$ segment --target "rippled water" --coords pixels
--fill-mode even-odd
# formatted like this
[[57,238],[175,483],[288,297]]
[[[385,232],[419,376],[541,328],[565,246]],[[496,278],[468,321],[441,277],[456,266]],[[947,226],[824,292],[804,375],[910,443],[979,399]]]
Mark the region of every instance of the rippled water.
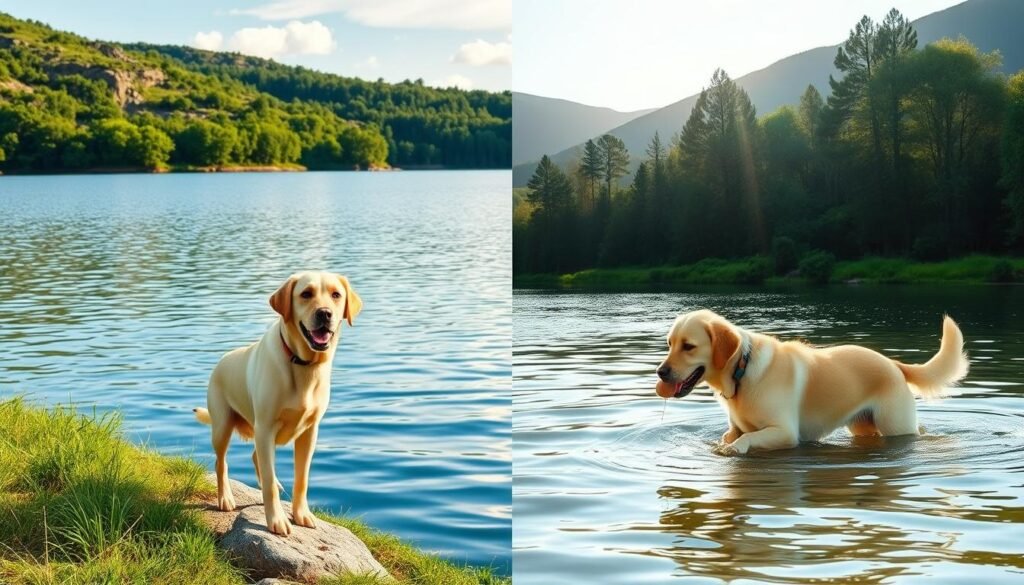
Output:
[[[322,425],[311,475],[311,503],[350,514],[450,558],[510,570],[511,506],[510,382],[511,378],[511,242],[509,172],[213,174],[0,177],[0,396],[22,392],[47,403],[69,402],[123,411],[130,436],[170,453],[193,454],[210,465],[209,429],[194,422],[191,407],[204,404],[207,376],[223,352],[258,339],[275,316],[266,299],[292,271],[320,267],[346,274],[366,304],[353,329],[345,328],[334,364],[331,404]],[[232,476],[254,484],[249,445],[235,439],[229,452]],[[279,449],[277,472],[289,491],[293,475],[291,447]]]
[[[1024,288],[852,287],[774,292],[720,289],[645,294],[517,292],[514,297],[514,557],[517,584],[831,582],[1021,583],[1024,579],[1024,374]],[[725,458],[714,450],[727,421],[706,387],[668,404],[654,395],[654,371],[664,352],[664,335],[677,312],[708,307],[751,329],[821,343],[856,342],[908,362],[923,362],[938,349],[941,313],[950,312],[962,326],[973,366],[966,383],[945,401],[918,404],[919,421],[927,433],[919,438],[851,439],[844,431],[792,450]]]

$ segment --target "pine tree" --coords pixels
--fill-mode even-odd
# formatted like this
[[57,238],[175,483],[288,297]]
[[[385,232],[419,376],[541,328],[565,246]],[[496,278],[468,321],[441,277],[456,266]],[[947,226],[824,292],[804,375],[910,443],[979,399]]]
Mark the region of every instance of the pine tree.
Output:
[[816,137],[819,127],[819,121],[824,106],[824,102],[821,95],[813,84],[810,84],[800,98],[799,113],[800,120],[809,137],[809,142],[812,148],[815,148],[816,142]]
[[589,203],[592,207],[596,192],[596,184],[602,175],[602,158],[600,150],[598,146],[592,138],[585,143],[583,156],[580,162],[580,169],[579,171],[588,182],[590,188],[589,199]]
[[629,164],[629,154],[622,140],[610,134],[604,134],[598,141],[598,147],[601,158],[601,176],[606,184],[605,197],[610,198],[612,193],[612,184],[620,177],[627,173]]

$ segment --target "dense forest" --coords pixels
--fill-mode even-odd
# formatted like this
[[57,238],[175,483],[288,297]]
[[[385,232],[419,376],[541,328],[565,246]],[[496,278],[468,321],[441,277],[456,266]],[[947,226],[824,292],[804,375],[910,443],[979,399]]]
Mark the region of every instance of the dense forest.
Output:
[[[763,277],[869,255],[910,257],[920,260],[939,260],[971,253],[1007,253],[1024,249],[1024,70],[1008,78],[996,72],[1000,55],[982,53],[966,39],[945,39],[919,48],[913,26],[895,9],[879,24],[864,16],[834,57],[838,78],[830,77],[827,99],[811,84],[797,103],[759,118],[746,93],[722,70],[716,71],[677,134],[667,139],[654,135],[645,153],[628,153],[622,142],[610,134],[587,142],[580,159],[564,170],[544,156],[525,191],[516,195],[514,218],[514,266],[517,273],[568,273],[589,267],[648,266],[691,263],[706,258],[764,258]],[[620,186],[631,156],[643,159],[627,187]]]
[[[172,48],[97,42],[32,21],[20,20],[0,12],[0,172],[42,172],[97,168],[151,169],[238,166],[306,167],[313,169],[354,169],[416,164],[472,168],[510,167],[510,95],[424,87],[418,83],[391,84],[342,78],[237,55],[184,50],[176,56]],[[298,87],[332,83],[347,89],[333,94],[280,95],[261,88],[252,76],[265,69],[269,77],[294,79]],[[200,65],[199,58],[177,59],[194,53],[208,60],[237,63],[231,73],[226,65]]]

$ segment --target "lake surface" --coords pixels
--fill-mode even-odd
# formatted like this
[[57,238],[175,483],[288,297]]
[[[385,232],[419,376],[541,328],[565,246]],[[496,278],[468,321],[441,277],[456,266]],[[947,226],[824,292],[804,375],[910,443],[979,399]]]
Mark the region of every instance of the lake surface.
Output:
[[[514,297],[514,559],[517,585],[570,584],[833,582],[1024,583],[1024,287],[841,287],[791,291],[716,289],[640,294],[517,291]],[[724,414],[705,386],[684,399],[665,402],[654,395],[655,370],[665,351],[664,336],[677,313],[708,307],[751,329],[822,344],[859,343],[906,362],[924,362],[938,349],[942,314],[947,311],[961,324],[972,366],[967,382],[945,401],[918,403],[919,421],[927,433],[919,438],[851,439],[843,429],[819,443],[788,450],[733,458],[713,451],[726,427]]]
[[[452,559],[510,571],[511,513],[511,283],[510,172],[458,172],[114,175],[109,176],[0,177],[0,397],[22,392],[39,401],[121,410],[128,436],[167,453],[194,455],[212,468],[209,428],[194,421],[191,408],[205,404],[208,374],[224,351],[256,341],[275,318],[267,297],[295,270],[321,268],[346,274],[366,305],[353,328],[344,327],[334,366],[331,404],[322,425],[311,474],[311,504],[346,513]],[[254,485],[250,445],[235,438],[229,451],[230,475]],[[277,470],[289,498],[293,474],[291,446],[279,449]]]

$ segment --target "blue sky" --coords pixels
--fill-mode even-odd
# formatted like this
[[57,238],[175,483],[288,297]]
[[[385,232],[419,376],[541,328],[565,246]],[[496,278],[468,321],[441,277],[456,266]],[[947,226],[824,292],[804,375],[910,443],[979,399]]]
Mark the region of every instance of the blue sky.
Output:
[[62,0],[0,0],[0,10],[16,17],[37,19],[60,29],[97,39],[191,45],[203,48],[238,51],[339,74],[392,81],[422,78],[427,84],[503,91],[511,88],[511,0],[177,0],[154,2],[142,0],[105,0],[101,2]]
[[761,69],[786,56],[821,46],[841,43],[863,14],[879,21],[894,6],[912,20],[959,3],[964,0],[858,0],[854,2],[811,0],[613,0],[513,0],[516,49],[513,90],[627,111],[664,106],[700,91],[717,67],[722,67],[734,78]]

